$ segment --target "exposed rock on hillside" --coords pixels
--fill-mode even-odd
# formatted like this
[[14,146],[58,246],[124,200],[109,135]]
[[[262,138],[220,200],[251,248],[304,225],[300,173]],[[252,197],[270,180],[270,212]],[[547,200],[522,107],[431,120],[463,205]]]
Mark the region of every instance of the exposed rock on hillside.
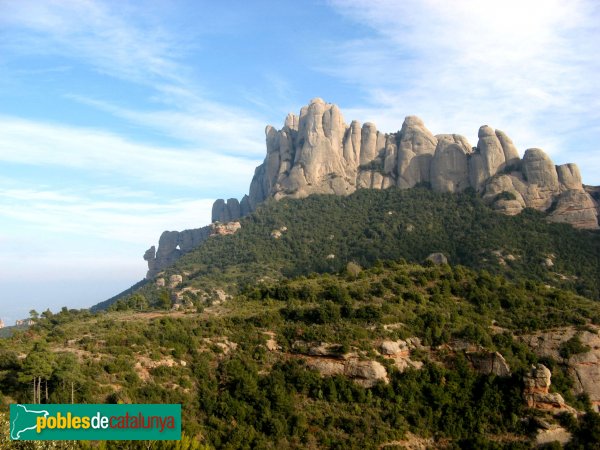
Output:
[[153,279],[160,271],[176,262],[182,255],[194,249],[211,236],[232,234],[236,232],[241,226],[239,222],[231,222],[222,224],[213,224],[197,229],[185,230],[181,232],[175,231],[167,231],[163,232],[159,240],[158,251],[154,245],[148,249],[144,254],[143,258],[147,261],[148,265],[147,279]]
[[263,163],[256,169],[249,193],[240,203],[234,199],[216,201],[213,208],[213,221],[230,221],[246,214],[268,198],[279,199],[283,197],[302,198],[314,193],[347,195],[360,188],[385,189],[392,186],[410,188],[423,183],[440,192],[461,192],[468,188],[476,189],[498,211],[508,214],[517,214],[527,207],[549,212],[549,221],[568,223],[579,228],[598,229],[599,204],[582,185],[578,167],[574,164],[556,166],[542,150],[534,148],[526,150],[522,159],[510,138],[503,132],[486,125],[479,128],[477,147],[473,149],[465,137],[454,134],[433,135],[418,117],[408,116],[397,133],[382,133],[372,122],[361,125],[356,121],[346,124],[338,107],[317,98],[301,109],[299,116],[288,114],[282,129],[278,130],[271,126],[266,127],[267,154]]
[[472,363],[475,370],[480,373],[487,375],[493,374],[497,376],[509,376],[511,373],[510,369],[504,357],[498,352],[481,351],[479,352],[472,352],[466,354],[468,360]]
[[[296,115],[289,113],[280,131],[270,125],[266,127],[266,158],[256,169],[247,194],[239,201],[234,198],[217,200],[212,207],[212,221],[226,224],[235,221],[251,212],[261,203],[270,198],[303,198],[313,194],[349,195],[358,189],[384,189],[395,186],[403,189],[425,184],[440,192],[461,192],[469,188],[476,190],[495,210],[510,215],[519,214],[526,206],[547,212],[550,221],[570,224],[578,228],[599,229],[600,188],[583,186],[578,168],[574,163],[556,166],[541,149],[534,148],[526,150],[522,159],[510,138],[503,132],[484,125],[479,128],[477,146],[473,148],[465,137],[455,134],[432,134],[419,117],[407,115],[398,133],[382,133],[374,123],[353,121],[347,126],[338,107],[316,97]],[[149,266],[147,278],[151,278],[214,233],[227,234],[236,230],[211,226],[180,232],[163,232],[157,249],[153,246],[143,255]]]
[[[558,361],[563,361],[567,364],[569,373],[574,382],[575,393],[586,393],[595,409],[598,410],[600,406],[600,336],[598,330],[577,332],[570,327],[557,330],[532,334],[521,337],[522,341],[531,347],[537,355],[552,358]],[[570,355],[565,361],[560,353],[561,347],[576,336],[582,347],[590,350]]]
[[573,408],[568,406],[561,395],[557,393],[550,393],[549,390],[551,383],[551,373],[549,369],[542,364],[537,364],[532,367],[529,373],[526,374],[523,379],[524,385],[524,397],[528,407],[557,413],[562,412],[574,412]]

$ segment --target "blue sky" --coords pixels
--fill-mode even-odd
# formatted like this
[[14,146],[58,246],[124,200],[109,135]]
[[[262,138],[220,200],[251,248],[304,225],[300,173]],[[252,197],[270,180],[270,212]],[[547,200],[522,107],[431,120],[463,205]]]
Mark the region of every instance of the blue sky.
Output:
[[407,114],[419,115],[433,133],[461,133],[475,145],[478,127],[484,123],[507,132],[521,152],[530,147],[543,147],[557,163],[578,162],[586,184],[600,184],[600,9],[594,0],[526,0],[282,1],[200,1],[0,0],[0,295],[0,317],[11,323],[33,308],[88,307],[111,296],[144,277],[146,267],[141,255],[167,229],[197,228],[208,223],[214,198],[240,197],[247,192],[254,168],[264,158],[264,125],[282,126],[283,118],[317,96],[341,106],[347,123],[354,119],[375,122],[381,131],[396,132]]

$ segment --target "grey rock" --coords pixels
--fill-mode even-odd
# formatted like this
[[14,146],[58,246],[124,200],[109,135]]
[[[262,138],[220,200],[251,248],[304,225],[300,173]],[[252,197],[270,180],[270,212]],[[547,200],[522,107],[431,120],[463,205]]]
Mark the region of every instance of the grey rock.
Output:
[[446,256],[442,253],[436,252],[438,253],[432,253],[425,259],[432,262],[437,265],[444,264],[448,264],[448,260]]
[[238,220],[242,216],[240,203],[236,198],[231,198],[226,201],[219,199],[214,202],[212,209],[212,222],[221,222],[223,223]]
[[460,140],[458,141],[452,134],[452,140],[446,138],[447,134],[439,137],[437,146],[431,162],[431,172],[430,176],[432,189],[439,192],[461,192],[470,186],[468,167],[468,155],[470,151],[466,149]]
[[432,134],[424,125],[421,119],[415,116],[407,116],[404,121],[399,135],[400,141],[398,152],[397,174],[398,173],[397,185],[402,188],[410,188],[419,183],[430,183],[430,166],[437,144],[437,140]]
[[504,167],[506,162],[505,152],[500,141],[495,132],[491,127],[485,125],[480,127],[478,134],[479,140],[477,146],[477,152],[474,153],[470,161],[469,173],[471,186],[478,191],[482,191],[487,180],[497,173],[499,169]]
[[572,163],[556,166],[558,180],[562,188],[566,190],[576,190],[581,191],[583,190],[582,181],[579,169],[577,165]]
[[511,139],[503,132],[499,130],[495,130],[495,134],[499,141],[503,150],[505,159],[505,167],[509,169],[518,169],[520,164],[520,159],[518,151],[514,145]]
[[207,226],[197,229],[185,230],[181,232],[175,231],[167,231],[163,232],[159,240],[158,251],[154,245],[144,253],[144,260],[146,260],[148,265],[147,279],[152,279],[165,268],[173,264],[184,254],[195,248],[207,239],[213,233],[213,226]]
[[505,377],[511,374],[510,368],[505,359],[499,352],[491,352],[483,351],[481,352],[467,353],[467,357],[477,372],[487,375],[493,375]]
[[351,378],[356,382],[364,387],[373,387],[377,382],[382,381],[387,384],[389,381],[385,367],[377,361],[368,360],[364,361],[358,360],[354,359],[347,362],[345,369],[345,375]]
[[567,223],[576,228],[587,229],[599,229],[598,218],[596,206],[593,200],[589,194],[582,190],[567,190],[558,196],[555,200],[556,204],[548,219],[552,222],[563,223]]
[[533,148],[525,151],[522,163],[522,170],[526,181],[530,184],[534,184],[542,188],[553,191],[558,191],[559,186],[558,181],[558,175],[555,166],[543,150],[537,148]]

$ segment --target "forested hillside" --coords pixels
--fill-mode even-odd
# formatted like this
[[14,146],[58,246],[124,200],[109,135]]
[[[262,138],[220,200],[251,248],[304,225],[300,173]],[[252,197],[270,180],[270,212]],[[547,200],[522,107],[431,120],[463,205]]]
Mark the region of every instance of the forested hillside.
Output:
[[[182,403],[186,440],[213,448],[373,448],[419,438],[432,446],[446,448],[531,448],[541,423],[561,424],[573,434],[571,448],[595,448],[592,439],[600,433],[599,417],[591,411],[590,397],[574,393],[574,381],[569,375],[570,358],[590,351],[575,337],[562,347],[562,358],[542,357],[526,344],[525,336],[541,330],[567,328],[579,333],[597,333],[600,303],[533,281],[508,281],[502,276],[458,266],[385,262],[365,270],[355,263],[341,272],[253,284],[223,304],[191,311],[126,310],[96,313],[65,310],[44,316],[35,327],[0,342],[0,384],[3,403],[31,401],[30,380],[39,376],[48,387],[48,397],[42,396],[42,402],[71,402],[83,402]],[[588,413],[574,419],[566,409],[547,412],[526,406],[523,395],[523,378],[533,363],[543,363],[552,370],[552,392],[560,393],[571,408]],[[502,355],[510,372],[486,372],[475,361],[496,352]],[[393,355],[385,348],[400,342],[408,343],[405,351]],[[328,374],[332,367],[347,367],[368,369]],[[114,443],[107,448],[143,448],[130,444],[124,446]]]
[[[315,195],[299,200],[286,199],[267,202],[251,215],[241,220],[241,229],[233,236],[214,236],[165,271],[166,278],[173,274],[181,274],[183,282],[179,289],[200,290],[221,289],[233,293],[257,280],[338,271],[352,261],[367,267],[379,259],[404,259],[410,262],[422,262],[431,252],[442,252],[452,264],[459,264],[516,279],[520,278],[538,280],[568,289],[594,299],[600,299],[600,232],[573,229],[570,225],[548,223],[541,212],[529,209],[516,216],[506,216],[492,211],[474,193],[442,194],[423,188],[403,190],[393,188],[384,190],[360,190],[349,196]],[[157,302],[157,292],[152,283],[141,290],[153,303]]]

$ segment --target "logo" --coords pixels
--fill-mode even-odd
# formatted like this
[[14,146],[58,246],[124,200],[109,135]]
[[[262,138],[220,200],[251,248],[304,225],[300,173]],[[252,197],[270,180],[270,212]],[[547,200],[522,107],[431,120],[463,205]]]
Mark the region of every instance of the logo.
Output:
[[83,404],[77,405],[61,404],[34,405],[30,404],[12,404],[10,408],[10,440],[179,440],[181,436],[181,405],[140,404],[128,405]]

